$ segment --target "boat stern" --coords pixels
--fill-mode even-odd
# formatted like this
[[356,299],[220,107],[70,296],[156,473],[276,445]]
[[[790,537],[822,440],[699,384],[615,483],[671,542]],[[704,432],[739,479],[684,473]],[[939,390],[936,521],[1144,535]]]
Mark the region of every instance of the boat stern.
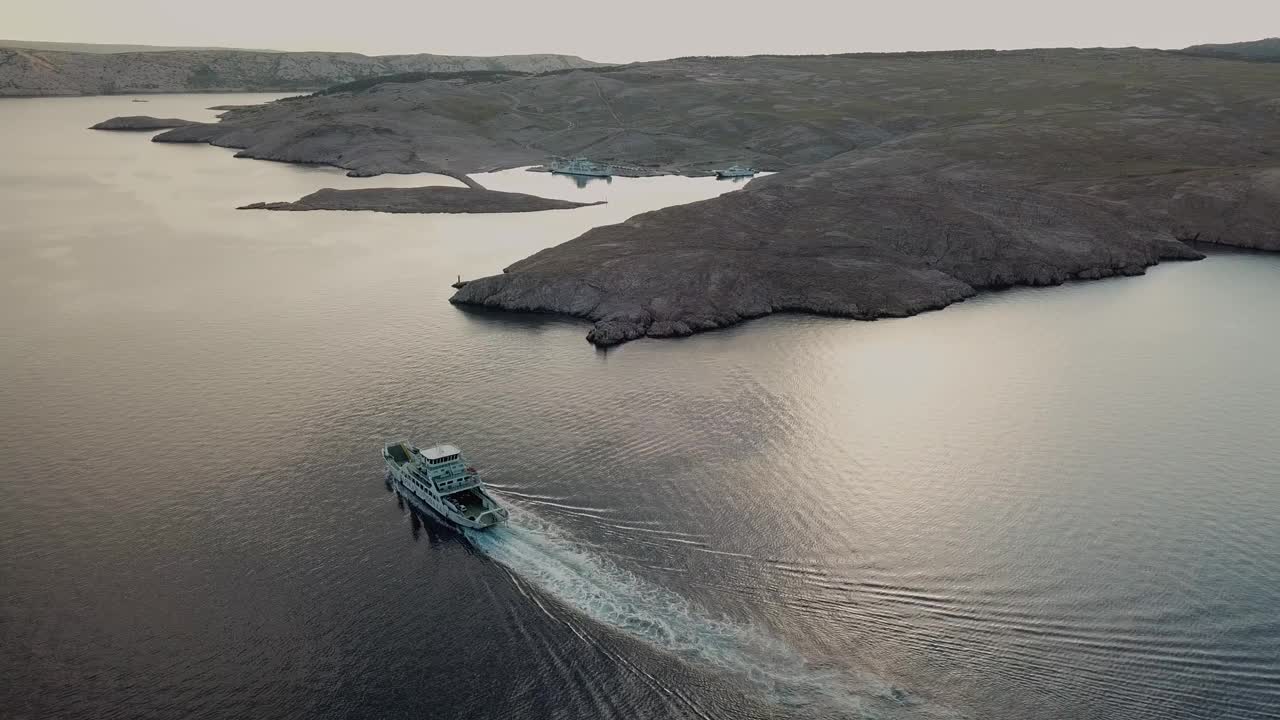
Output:
[[485,511],[475,518],[474,522],[482,529],[488,528],[504,524],[508,521],[509,515],[507,509],[496,507]]

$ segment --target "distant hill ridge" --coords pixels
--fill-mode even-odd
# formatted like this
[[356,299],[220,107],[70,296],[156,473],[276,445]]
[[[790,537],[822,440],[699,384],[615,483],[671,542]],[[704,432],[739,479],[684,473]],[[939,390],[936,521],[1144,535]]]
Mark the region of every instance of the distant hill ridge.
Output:
[[1260,62],[1280,62],[1280,37],[1272,37],[1254,41],[1219,44],[1204,44],[1192,46],[1184,49],[1183,53],[1228,59],[1246,60]]
[[0,46],[0,97],[205,92],[314,90],[376,76],[409,73],[508,72],[531,73],[593,67],[601,64],[570,55],[540,54],[481,57],[425,54],[374,56],[336,52],[286,52],[209,49],[149,50],[124,52],[73,52]]
[[139,44],[77,43],[69,42],[36,41],[0,39],[0,48],[4,48],[102,54],[137,52],[190,51],[205,50],[230,50],[254,52],[281,52],[276,50],[253,48],[242,48],[211,46],[166,46]]
[[[262,91],[313,91],[384,76],[403,76],[416,74],[503,73],[531,74],[611,66],[564,54],[539,54],[484,57],[423,54],[374,56],[343,52],[289,52],[211,48],[178,48],[161,46],[88,44],[0,40],[0,97],[197,92]],[[1172,53],[1255,62],[1280,62],[1280,37],[1246,42],[1195,45]],[[846,53],[837,57],[890,58],[974,59],[1040,51],[957,50],[953,51],[886,53]]]

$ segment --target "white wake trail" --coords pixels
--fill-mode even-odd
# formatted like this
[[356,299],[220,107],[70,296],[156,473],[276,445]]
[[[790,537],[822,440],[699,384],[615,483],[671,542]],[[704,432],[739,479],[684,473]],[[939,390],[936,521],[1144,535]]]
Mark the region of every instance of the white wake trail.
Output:
[[511,507],[511,524],[484,532],[466,531],[466,536],[473,546],[535,586],[592,619],[615,628],[681,658],[744,678],[757,688],[765,699],[775,703],[799,706],[826,706],[841,716],[880,717],[886,709],[906,710],[902,693],[874,680],[855,680],[843,674],[815,667],[790,647],[752,627],[711,616],[676,593],[646,581],[599,554],[585,549],[562,531],[523,508]]

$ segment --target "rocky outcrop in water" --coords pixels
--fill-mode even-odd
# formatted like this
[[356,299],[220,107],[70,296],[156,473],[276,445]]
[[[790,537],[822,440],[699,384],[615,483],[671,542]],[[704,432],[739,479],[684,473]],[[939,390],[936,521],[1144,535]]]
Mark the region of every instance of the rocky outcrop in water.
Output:
[[175,118],[159,118],[148,116],[118,116],[93,125],[90,129],[101,130],[142,131],[177,128],[182,126],[197,124],[193,121],[184,120]]
[[0,96],[31,96],[252,91],[293,91],[314,90],[373,76],[410,72],[445,73],[501,71],[505,72],[534,73],[598,65],[574,56],[548,54],[477,57],[422,54],[371,57],[353,53],[323,52],[275,52],[240,50],[197,49],[133,52],[73,52],[9,47],[0,49]]
[[584,207],[604,203],[579,203],[524,194],[481,189],[432,186],[415,188],[378,188],[343,190],[325,188],[306,196],[295,202],[258,202],[238,208],[295,211],[320,210],[364,210],[391,213],[515,213]]

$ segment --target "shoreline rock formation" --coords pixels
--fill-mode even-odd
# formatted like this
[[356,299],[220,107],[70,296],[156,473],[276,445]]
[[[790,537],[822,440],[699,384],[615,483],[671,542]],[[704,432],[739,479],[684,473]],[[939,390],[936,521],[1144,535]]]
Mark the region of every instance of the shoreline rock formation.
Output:
[[779,175],[754,181],[747,189],[709,200],[640,215],[621,224],[599,228],[511,265],[502,274],[471,280],[451,298],[451,302],[512,310],[569,314],[595,323],[586,339],[604,347],[643,337],[684,336],[776,312],[804,312],[865,320],[912,315],[963,300],[984,289],[1021,285],[1055,285],[1071,280],[1142,274],[1147,266],[1166,260],[1194,260],[1204,256],[1155,226],[1137,224],[1111,204],[1047,188],[1033,188],[982,169],[931,166],[925,157],[909,168],[891,154],[873,161],[856,155],[823,162],[803,177]]
[[282,211],[335,210],[350,211],[372,211],[390,213],[514,213],[576,208],[602,204],[602,202],[583,203],[539,197],[532,195],[481,189],[440,186],[413,188],[377,188],[342,190],[326,188],[310,194],[294,202],[261,202],[243,206],[237,209],[260,209]]
[[148,116],[118,116],[98,123],[89,128],[96,130],[127,131],[144,131],[176,128],[196,124],[198,122],[174,118],[159,118]]
[[540,164],[558,156],[581,156],[658,173],[704,174],[717,167],[740,163],[778,172],[718,198],[640,215],[618,225],[599,228],[461,287],[451,302],[515,310],[562,313],[594,321],[589,340],[604,346],[640,337],[685,335],[773,312],[801,311],[866,319],[907,315],[946,305],[988,288],[1137,274],[1160,260],[1201,258],[1183,239],[1280,251],[1280,66],[1133,48],[795,57],[693,58],[518,77],[499,75],[363,82],[314,96],[228,111],[219,122],[177,128],[153,137],[155,142],[200,142],[239,149],[238,157],[335,165],[357,175],[422,172],[466,173]]

